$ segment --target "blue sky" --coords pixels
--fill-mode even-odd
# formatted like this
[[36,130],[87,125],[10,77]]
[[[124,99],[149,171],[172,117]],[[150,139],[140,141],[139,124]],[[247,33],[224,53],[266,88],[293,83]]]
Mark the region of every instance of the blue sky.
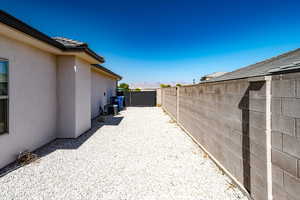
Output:
[[191,82],[194,78],[198,80],[202,75],[218,71],[230,71],[284,52],[300,47],[300,14],[299,9],[300,1],[294,0],[217,0],[153,0],[149,1],[141,0],[116,0],[112,1],[92,0],[74,0],[65,2],[57,0],[45,1],[32,0],[20,1],[11,0],[1,2],[1,9],[13,15],[41,31],[51,36],[62,36],[87,42],[94,51],[105,57],[106,61],[104,65],[124,77],[123,81],[131,83],[138,82]]

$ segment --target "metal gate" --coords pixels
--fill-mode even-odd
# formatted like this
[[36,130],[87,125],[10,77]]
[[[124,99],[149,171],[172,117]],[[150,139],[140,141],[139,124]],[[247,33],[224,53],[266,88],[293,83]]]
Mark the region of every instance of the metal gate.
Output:
[[130,106],[156,106],[156,91],[129,91],[131,92],[126,92],[124,93],[125,99],[125,106],[129,107]]

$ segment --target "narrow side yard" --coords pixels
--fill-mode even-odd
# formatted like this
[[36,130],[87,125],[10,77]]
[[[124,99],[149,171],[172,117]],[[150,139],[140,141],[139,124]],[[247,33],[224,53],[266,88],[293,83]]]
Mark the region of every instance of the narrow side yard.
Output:
[[94,123],[95,128],[78,139],[70,140],[57,140],[39,150],[37,153],[43,157],[39,160],[12,172],[0,178],[0,200],[11,199],[70,199],[74,200],[78,199],[135,200],[150,200],[154,199],[165,200],[173,199],[184,200],[227,200],[248,199],[236,188],[231,186],[229,178],[222,174],[213,162],[207,158],[198,146],[159,108],[129,108],[105,124],[97,122]]

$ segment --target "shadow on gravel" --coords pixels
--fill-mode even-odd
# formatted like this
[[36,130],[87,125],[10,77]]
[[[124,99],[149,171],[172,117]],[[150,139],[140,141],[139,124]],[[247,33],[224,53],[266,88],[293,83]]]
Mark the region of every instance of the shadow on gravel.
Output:
[[[41,147],[33,152],[35,154],[40,158],[45,156],[57,150],[64,149],[68,149],[72,150],[77,149],[83,144],[102,127],[105,126],[116,126],[120,124],[120,123],[123,119],[123,117],[113,116],[107,116],[104,122],[100,122],[99,117],[92,120],[92,128],[77,138],[61,139],[56,139],[45,145]],[[21,167],[23,167],[16,162],[13,162],[0,170],[0,178],[5,175]]]
[[56,139],[43,147],[33,152],[37,154],[41,157],[46,155],[58,149],[76,149],[80,147],[83,144],[99,129],[104,126],[115,126],[119,125],[123,118],[123,117],[112,116],[108,116],[105,121],[106,122],[99,122],[99,118],[95,118],[92,122],[92,128],[88,131],[82,134],[82,135],[77,138],[72,139],[66,138],[68,139]]

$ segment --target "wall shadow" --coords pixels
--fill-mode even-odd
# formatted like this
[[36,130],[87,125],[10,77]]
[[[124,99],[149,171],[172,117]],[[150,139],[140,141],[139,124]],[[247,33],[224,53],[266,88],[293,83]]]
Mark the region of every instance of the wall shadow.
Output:
[[265,82],[264,81],[261,81],[257,82],[250,82],[248,87],[239,103],[239,107],[242,111],[242,148],[243,168],[243,185],[251,195],[251,168],[250,163],[251,165],[250,154],[251,150],[250,139],[250,100],[251,102],[250,95],[251,91],[259,91],[264,86]]
[[[91,129],[84,133],[80,136],[78,138],[62,139],[56,139],[41,147],[34,151],[33,153],[38,155],[38,157],[43,157],[48,155],[57,150],[62,150],[60,149],[69,150],[67,149],[72,150],[77,149],[82,145],[102,127],[105,126],[116,126],[120,124],[123,119],[123,117],[117,116],[107,116],[105,121],[104,122],[100,121],[100,117],[96,118],[92,121],[92,125]],[[0,178],[8,173],[13,171],[21,167],[17,162],[14,162],[10,164],[1,169],[0,170]]]
[[99,117],[93,120],[92,123],[92,128],[86,132],[81,135],[77,138],[56,139],[48,144],[42,147],[34,152],[40,156],[44,156],[58,149],[76,149],[80,147],[83,144],[93,135],[97,132],[97,130],[104,126],[116,126],[120,124],[120,123],[123,119],[123,117],[112,116],[108,116],[105,121],[106,122],[101,122]]

